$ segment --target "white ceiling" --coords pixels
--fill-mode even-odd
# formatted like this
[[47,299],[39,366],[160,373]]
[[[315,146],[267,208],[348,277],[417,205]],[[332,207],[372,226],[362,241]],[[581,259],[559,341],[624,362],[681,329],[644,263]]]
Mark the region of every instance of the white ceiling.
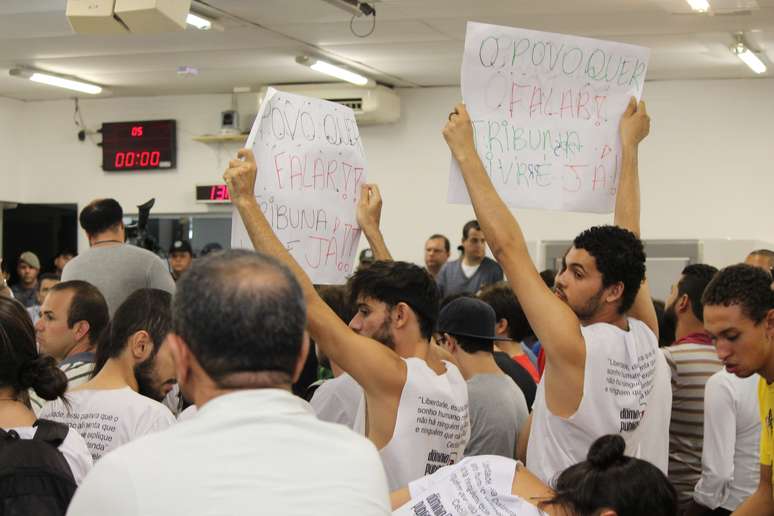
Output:
[[[7,69],[21,65],[79,77],[109,87],[113,96],[230,92],[234,86],[258,87],[263,84],[328,81],[325,77],[294,62],[295,55],[305,54],[322,55],[350,66],[384,83],[401,87],[457,85],[467,20],[608,39],[652,48],[648,80],[683,79],[749,78],[755,75],[728,50],[735,32],[743,32],[750,45],[765,54],[770,76],[774,74],[774,0],[710,0],[715,15],[694,15],[683,0],[376,0],[376,28],[371,36],[361,39],[350,32],[351,15],[321,0],[219,0],[193,1],[193,8],[216,15],[224,31],[199,31],[191,28],[180,32],[151,35],[90,36],[74,34],[64,14],[66,0],[0,0],[0,96],[31,100],[71,97],[68,92],[8,76]],[[199,76],[181,77],[176,72],[178,65],[199,68]],[[355,29],[362,33],[370,29],[370,19],[355,19]]]

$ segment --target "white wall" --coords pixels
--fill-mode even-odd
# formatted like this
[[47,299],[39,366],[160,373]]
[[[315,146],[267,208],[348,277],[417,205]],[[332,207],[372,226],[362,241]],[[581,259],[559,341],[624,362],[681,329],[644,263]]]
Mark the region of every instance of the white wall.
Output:
[[[640,160],[643,203],[643,237],[648,238],[701,238],[723,240],[730,238],[753,241],[774,241],[769,199],[774,195],[774,143],[774,80],[649,82],[644,90],[652,120],[651,135],[642,146]],[[102,122],[164,118],[175,118],[178,125],[178,166],[176,172],[106,173],[100,169],[101,151],[94,143],[77,141],[72,101],[0,103],[0,140],[18,138],[20,126],[23,145],[10,145],[24,152],[14,180],[2,186],[23,202],[76,202],[81,205],[99,196],[114,196],[127,210],[153,196],[158,199],[153,213],[180,213],[205,212],[219,209],[193,203],[193,184],[219,181],[226,162],[239,145],[233,144],[209,145],[191,141],[191,136],[218,131],[220,110],[231,108],[230,95],[206,95],[145,98],[122,98],[81,101],[81,107],[87,126],[97,128]],[[463,223],[474,216],[471,207],[445,204],[449,154],[440,132],[449,111],[459,99],[458,88],[401,89],[402,117],[399,124],[361,128],[369,163],[369,179],[380,184],[385,201],[382,228],[395,257],[421,263],[423,240],[434,231],[447,234],[456,246]],[[517,214],[528,240],[569,239],[586,226],[611,221],[611,216],[518,210]],[[709,246],[719,262],[734,260],[716,247]],[[9,148],[0,141],[0,165]],[[13,168],[0,167],[0,179]]]
[[[645,96],[652,119],[651,134],[640,149],[640,172],[643,203],[642,232],[644,237],[657,239],[680,238],[741,239],[774,241],[771,204],[774,195],[774,80],[656,82],[646,84]],[[409,90],[402,95],[402,120],[394,127],[366,128],[362,131],[367,144],[371,178],[381,184],[386,204],[383,223],[387,241],[399,256],[419,261],[423,239],[437,230],[458,241],[463,223],[472,216],[471,208],[445,204],[449,152],[439,132],[459,95],[456,88]],[[522,210],[515,210],[528,240],[553,240],[570,239],[587,226],[612,221],[612,216]],[[711,247],[714,259],[724,263],[729,259],[715,245]]]
[[[25,104],[15,100],[0,98],[0,204],[4,201],[13,201],[19,197],[22,182],[21,173],[19,169],[20,149],[22,142],[22,133],[20,125],[23,121],[22,114]],[[0,222],[3,217],[0,213]]]

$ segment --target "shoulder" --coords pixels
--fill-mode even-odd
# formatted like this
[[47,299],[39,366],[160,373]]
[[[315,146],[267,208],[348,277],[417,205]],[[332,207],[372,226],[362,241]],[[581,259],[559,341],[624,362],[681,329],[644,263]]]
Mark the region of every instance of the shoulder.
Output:
[[166,406],[159,402],[135,392],[131,391],[130,397],[136,405],[145,418],[152,418],[149,422],[154,421],[167,426],[176,422],[173,414]]
[[[38,416],[45,419],[45,418],[52,419],[61,415],[57,413],[60,412],[64,406],[61,399],[56,399],[49,401],[44,401],[43,405],[40,410]],[[72,393],[67,393],[68,397],[72,395]]]
[[488,257],[484,257],[482,264],[485,268],[495,271],[502,271],[502,269],[498,262]]
[[93,460],[85,441],[81,435],[74,428],[69,428],[67,435],[59,448],[70,466],[75,482],[80,485],[82,481],[93,466]]
[[735,381],[736,377],[721,369],[708,378],[705,385],[705,399],[714,399],[713,395],[708,396],[706,393],[711,392],[719,392],[726,391],[732,393],[736,391],[737,382]]
[[461,270],[461,266],[462,260],[458,259],[456,260],[451,260],[446,262],[443,266],[439,274],[448,274]]
[[94,467],[75,493],[68,510],[68,514],[111,514],[111,516],[120,516],[139,515],[138,502],[140,496],[137,490],[137,483],[131,472],[131,458],[122,452],[131,445],[127,445],[104,456]]

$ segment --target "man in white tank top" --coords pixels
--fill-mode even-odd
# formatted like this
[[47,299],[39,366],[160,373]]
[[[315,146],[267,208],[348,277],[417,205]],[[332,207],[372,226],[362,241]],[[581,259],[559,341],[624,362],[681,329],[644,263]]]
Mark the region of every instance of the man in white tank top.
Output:
[[308,331],[322,351],[360,384],[364,392],[354,428],[365,434],[379,449],[390,488],[395,489],[445,466],[461,460],[469,434],[467,383],[455,365],[441,359],[438,347],[430,343],[438,313],[439,298],[435,283],[428,273],[415,265],[404,262],[393,262],[378,230],[382,200],[375,185],[362,185],[358,208],[358,222],[363,229],[378,261],[357,271],[350,282],[351,298],[358,309],[348,328],[318,295],[308,277],[277,238],[256,201],[254,194],[256,163],[251,151],[242,148],[238,155],[245,160],[232,160],[224,176],[232,197],[256,250],[278,258],[290,268],[303,287],[308,309]]
[[[668,366],[657,348],[657,320],[645,277],[645,255],[639,238],[639,190],[637,164],[638,143],[649,133],[649,122],[644,103],[631,100],[619,124],[622,146],[621,171],[615,210],[615,226],[595,227],[581,233],[567,253],[553,293],[543,282],[531,259],[520,227],[493,187],[474,145],[473,130],[465,105],[459,104],[450,116],[443,134],[461,170],[477,216],[495,257],[503,267],[512,287],[545,351],[546,367],[533,407],[532,424],[526,456],[528,465],[542,481],[550,482],[557,473],[584,458],[594,440],[604,434],[620,433],[627,443],[627,454],[650,461],[666,473],[668,457],[668,430],[671,401]],[[525,438],[522,432],[520,451],[523,457]]]

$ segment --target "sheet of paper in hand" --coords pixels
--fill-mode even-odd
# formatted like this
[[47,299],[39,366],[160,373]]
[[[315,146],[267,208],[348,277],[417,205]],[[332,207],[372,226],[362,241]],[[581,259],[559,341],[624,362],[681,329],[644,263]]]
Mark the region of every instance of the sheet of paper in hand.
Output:
[[[496,189],[507,204],[513,207],[606,213],[613,211],[621,156],[618,128],[621,116],[632,96],[641,98],[650,50],[642,47],[572,36],[468,22],[461,76],[462,95],[473,124],[475,143],[480,157]],[[470,203],[458,164],[452,159],[448,200],[452,203]]]
[[[335,103],[278,91],[270,87],[256,118],[246,144],[254,152],[258,170],[255,191],[256,199],[279,239],[316,284],[343,284],[351,273],[361,231],[356,221],[356,207],[361,184],[366,181],[366,159],[353,112],[350,108]],[[238,213],[235,209],[232,218],[232,248],[252,248],[251,242]]]

